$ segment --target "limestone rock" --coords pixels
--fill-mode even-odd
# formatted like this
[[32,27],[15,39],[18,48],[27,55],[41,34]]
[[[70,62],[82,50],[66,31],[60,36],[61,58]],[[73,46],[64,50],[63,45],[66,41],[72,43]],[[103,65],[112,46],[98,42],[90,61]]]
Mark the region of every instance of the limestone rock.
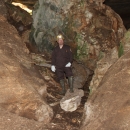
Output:
[[122,21],[119,15],[114,12],[110,7],[106,6],[103,4],[103,0],[96,0],[98,1],[92,0],[65,0],[67,1],[61,0],[62,1],[57,0],[53,1],[39,0],[35,6],[33,12],[33,27],[31,31],[30,39],[32,43],[36,44],[40,52],[46,53],[46,52],[50,54],[56,44],[56,35],[59,33],[63,34],[63,35],[65,39],[65,43],[71,46],[74,56],[75,59],[85,63],[90,69],[94,70],[96,65],[96,61],[99,60],[100,55],[103,51],[103,53],[107,53],[108,51],[116,46],[119,46],[119,42],[122,37],[124,36],[124,32],[126,31]]
[[61,99],[60,104],[61,108],[66,111],[70,111],[71,112],[76,110],[80,104],[81,100],[81,97],[85,96],[84,95],[84,94],[83,90],[79,89],[74,89],[74,93],[70,93],[69,90],[66,92],[65,96]]
[[96,90],[89,98],[85,105],[83,121],[83,124],[81,130],[108,130],[112,129],[117,130],[128,130],[130,127],[130,103],[129,105],[130,97],[130,85],[129,87],[130,81],[130,60],[129,55],[130,57],[130,51],[129,51],[125,54],[112,65],[108,70],[104,76],[101,82],[98,86]]
[[21,40],[15,28],[8,23],[5,17],[4,17],[0,15],[0,27],[1,25],[0,34],[0,56],[0,87],[0,107],[1,107],[7,110],[20,116],[26,117],[27,118],[36,120],[41,121],[44,123],[48,123],[51,119],[53,116],[53,111],[50,107],[45,101],[46,93],[47,82],[43,80],[42,76],[40,74],[32,63],[32,61],[29,55],[29,52],[25,45]]
[[112,65],[117,61],[119,57],[118,56],[118,51],[116,47],[114,47],[114,48],[110,50],[107,54],[102,54],[102,59],[100,59],[97,63],[96,68],[94,72],[94,75],[90,83],[89,90],[90,88],[90,92],[91,94],[96,91],[97,88],[105,74],[111,65]]
[[112,65],[118,60],[120,51],[123,51],[123,54],[127,53],[130,49],[130,30],[128,30],[125,34],[123,39],[121,40],[120,44],[122,45],[122,50],[120,50],[121,48],[118,47],[118,48],[115,47],[112,49],[106,54],[102,54],[101,58],[97,63],[96,68],[94,72],[94,75],[90,84],[90,87],[89,87],[92,94],[94,92],[100,83],[105,74],[111,65]]

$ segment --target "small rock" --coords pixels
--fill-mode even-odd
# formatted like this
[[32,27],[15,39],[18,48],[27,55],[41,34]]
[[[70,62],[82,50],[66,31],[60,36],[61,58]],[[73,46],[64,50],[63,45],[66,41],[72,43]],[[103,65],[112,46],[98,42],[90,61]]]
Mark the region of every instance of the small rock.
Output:
[[74,89],[74,93],[70,93],[69,90],[66,92],[65,96],[61,99],[60,104],[61,108],[66,111],[71,111],[69,112],[75,111],[80,104],[81,100],[81,97],[85,96],[84,95],[84,94],[83,90],[79,89],[81,90],[77,89]]

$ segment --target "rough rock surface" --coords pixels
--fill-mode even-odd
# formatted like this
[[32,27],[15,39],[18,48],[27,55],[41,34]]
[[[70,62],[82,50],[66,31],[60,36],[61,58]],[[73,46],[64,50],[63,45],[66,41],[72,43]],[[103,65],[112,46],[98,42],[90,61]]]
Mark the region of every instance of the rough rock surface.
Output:
[[93,91],[94,93],[100,83],[105,74],[111,65],[112,65],[117,61],[119,57],[118,56],[118,51],[116,47],[115,47],[107,53],[103,55],[105,56],[101,57],[103,58],[101,59],[97,62],[96,68],[94,72],[94,74],[89,87],[90,91],[90,95],[91,93],[92,95]]
[[53,111],[52,110],[47,104],[45,101],[47,84],[42,78],[42,77],[31,63],[32,62],[30,57],[29,56],[29,52],[24,43],[22,43],[20,38],[15,28],[9,24],[4,16],[0,15],[0,27],[1,25],[0,34],[0,56],[1,54],[0,61],[0,107],[2,107],[9,111],[21,116],[36,120],[41,121],[44,123],[48,123],[51,119],[53,115]]
[[42,129],[46,130],[44,127],[42,122],[39,122],[32,120],[22,117],[19,116],[15,114],[9,112],[4,109],[3,110],[0,106],[0,130],[44,130]]
[[121,42],[123,46],[124,53],[127,53],[130,49],[130,28],[125,34],[124,38],[121,40]]
[[75,0],[60,0],[62,1],[57,0],[53,1],[39,0],[35,6],[33,12],[33,27],[31,31],[30,38],[31,42],[36,45],[39,51],[42,52],[47,53],[45,52],[50,53],[55,45],[56,37],[57,33],[61,33],[64,35],[65,39],[65,43],[70,45],[74,54],[75,59],[84,62],[89,68],[93,70],[95,68],[96,62],[100,57],[103,51],[104,53],[109,52],[107,51],[117,46],[119,46],[119,42],[120,40],[124,35],[125,29],[122,21],[118,14],[116,14],[110,7],[103,5],[103,1]]
[[111,130],[109,129],[118,130],[129,130],[130,126],[130,105],[129,101],[130,97],[130,86],[129,88],[130,80],[130,60],[129,55],[130,57],[130,51],[127,52],[127,53],[123,55],[120,59],[118,59],[116,63],[115,63],[109,68],[95,92],[91,95],[85,105],[84,114],[84,119],[83,124],[81,130]]
[[91,82],[89,87],[91,92],[90,91],[91,95],[93,91],[94,92],[100,83],[105,74],[111,65],[112,65],[117,61],[120,56],[128,52],[130,48],[130,30],[128,30],[125,34],[123,39],[122,39],[120,43],[120,47],[119,48],[115,47],[107,53],[102,55],[102,57],[97,63],[95,71],[94,70],[94,75]]
[[61,100],[60,103],[61,108],[66,111],[70,111],[71,112],[76,110],[80,104],[81,100],[81,97],[85,96],[84,95],[84,94],[83,90],[78,89],[74,89],[74,92],[72,93],[68,92],[70,91],[68,90],[65,95]]
[[81,63],[79,63],[75,61],[74,61],[72,65],[72,69],[74,77],[74,81],[73,84],[74,88],[83,88],[83,87],[87,81],[88,80],[88,76],[92,73],[91,70],[90,70],[85,66]]

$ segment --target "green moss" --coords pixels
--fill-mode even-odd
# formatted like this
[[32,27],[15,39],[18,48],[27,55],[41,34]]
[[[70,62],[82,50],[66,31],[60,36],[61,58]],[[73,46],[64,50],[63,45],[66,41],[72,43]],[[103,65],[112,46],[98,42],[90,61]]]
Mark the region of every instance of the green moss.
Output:
[[98,56],[98,60],[102,59],[104,56],[104,52],[100,51]]
[[80,60],[84,58],[88,57],[88,51],[87,42],[83,41],[82,35],[78,34],[77,33],[76,40],[75,38],[77,45],[77,52],[75,56],[76,59]]
[[93,88],[89,87],[89,95],[93,94],[92,93],[92,89]]
[[37,37],[39,32],[40,32],[40,29],[37,29],[36,34],[35,32],[35,37]]
[[120,58],[124,53],[124,48],[122,43],[121,42],[118,50],[118,57]]

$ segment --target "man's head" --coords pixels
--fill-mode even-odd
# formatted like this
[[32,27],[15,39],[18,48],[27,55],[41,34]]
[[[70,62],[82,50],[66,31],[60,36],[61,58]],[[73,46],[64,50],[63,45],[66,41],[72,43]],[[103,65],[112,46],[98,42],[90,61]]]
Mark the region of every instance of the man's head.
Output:
[[64,41],[62,40],[64,39],[62,35],[60,33],[57,37],[57,43],[58,41],[59,45],[63,45]]

